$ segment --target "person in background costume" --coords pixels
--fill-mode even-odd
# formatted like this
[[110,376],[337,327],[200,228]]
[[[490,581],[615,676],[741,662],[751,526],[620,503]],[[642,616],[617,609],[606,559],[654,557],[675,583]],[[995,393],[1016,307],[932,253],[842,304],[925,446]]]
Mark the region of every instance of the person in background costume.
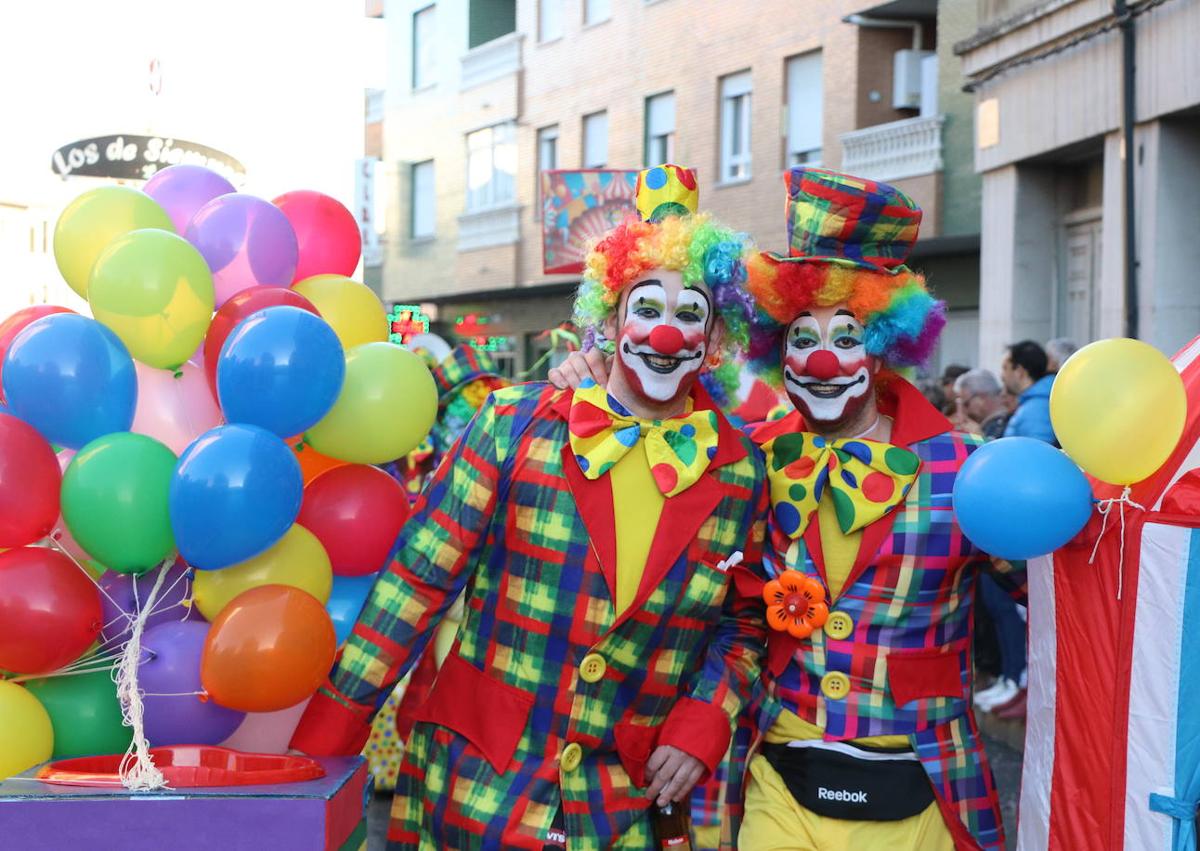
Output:
[[[733,725],[759,677],[765,627],[761,596],[743,596],[741,574],[761,580],[760,556],[767,497],[761,458],[748,441],[725,421],[695,380],[701,371],[747,341],[748,305],[743,288],[745,239],[702,216],[667,215],[659,221],[626,220],[595,247],[575,306],[581,324],[612,342],[617,362],[608,392],[596,385],[569,393],[538,383],[493,392],[438,470],[401,534],[397,556],[376,584],[334,673],[313,699],[293,739],[293,748],[313,754],[355,753],[364,743],[375,698],[413,665],[450,603],[466,589],[465,618],[428,701],[419,709],[399,777],[389,837],[393,849],[542,849],[546,847],[651,849],[648,806],[684,798],[725,756]],[[694,175],[671,165],[643,174],[645,191],[694,191]]]

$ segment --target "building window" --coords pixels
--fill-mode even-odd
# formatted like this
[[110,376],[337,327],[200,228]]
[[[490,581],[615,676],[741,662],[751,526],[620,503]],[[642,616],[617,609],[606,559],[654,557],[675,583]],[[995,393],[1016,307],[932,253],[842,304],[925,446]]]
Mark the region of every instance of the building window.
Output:
[[787,59],[786,67],[787,103],[787,142],[786,165],[820,165],[822,157],[823,110],[822,55],[820,50]]
[[434,84],[436,77],[436,59],[434,30],[436,5],[429,5],[413,14],[412,33],[412,86],[414,90],[425,88]]
[[509,203],[514,197],[516,162],[515,126],[511,121],[475,131],[467,135],[467,188],[466,211],[477,211]]
[[584,168],[603,168],[607,165],[608,155],[608,120],[606,111],[603,111],[584,116],[583,121],[583,151],[582,164]]
[[432,237],[435,233],[435,205],[434,162],[430,160],[412,164],[411,169],[410,180],[411,196],[410,200],[411,218],[410,237],[415,239]]
[[472,49],[516,30],[516,0],[469,0],[466,4],[468,17],[468,48]]
[[751,175],[751,107],[752,79],[750,70],[723,77],[720,82],[721,111],[720,164],[720,181],[725,182],[749,179]]
[[557,150],[559,131],[557,124],[537,130],[537,141],[538,171],[552,170],[558,168]]
[[608,20],[611,16],[611,0],[584,0],[584,25],[590,25],[602,22]]
[[675,99],[672,91],[647,98],[645,102],[645,116],[644,163],[647,167],[672,162],[674,157],[675,121]]
[[538,30],[540,42],[548,42],[562,37],[563,31],[564,0],[539,0],[539,15]]

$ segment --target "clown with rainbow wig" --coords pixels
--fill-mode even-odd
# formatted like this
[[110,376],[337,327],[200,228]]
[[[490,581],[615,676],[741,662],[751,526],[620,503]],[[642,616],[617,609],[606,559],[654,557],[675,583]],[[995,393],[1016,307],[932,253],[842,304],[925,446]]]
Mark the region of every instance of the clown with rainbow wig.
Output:
[[752,696],[765,650],[765,604],[757,590],[767,579],[760,566],[768,499],[761,453],[725,419],[697,379],[748,340],[749,301],[744,292],[746,239],[694,212],[695,177],[675,165],[643,172],[638,201],[645,218],[621,223],[592,250],[576,310],[581,325],[616,354],[612,381],[565,392],[540,382],[492,392],[426,487],[399,539],[396,558],[377,580],[334,673],[312,700],[292,744],[314,754],[352,754],[362,747],[377,697],[410,669],[457,597],[465,591],[463,623],[413,726],[397,781],[388,847],[399,849],[655,848],[650,807],[681,802],[721,766],[736,722]]
[[766,455],[771,497],[765,565],[770,579],[761,588],[770,624],[766,670],[751,720],[761,742],[750,763],[740,847],[753,850],[882,848],[930,851],[1005,847],[995,788],[971,710],[971,614],[980,570],[1001,570],[1014,594],[1023,595],[1024,573],[990,559],[963,536],[950,505],[955,475],[981,441],[953,431],[951,423],[893,368],[923,364],[945,322],[944,307],[905,263],[917,235],[922,211],[905,194],[888,185],[819,169],[794,168],[786,175],[789,254],[760,254],[749,262],[749,287],[760,313],[751,355],[752,366],[784,388],[796,410],[755,430],[754,438]]
[[[754,439],[765,455],[770,495],[764,581],[742,573],[740,592],[760,595],[767,606],[768,652],[755,701],[740,730],[753,742],[738,846],[746,851],[839,851],[850,848],[886,848],[890,851],[943,851],[1005,847],[996,791],[971,710],[972,608],[979,571],[992,569],[1019,600],[1024,594],[1024,570],[988,558],[963,536],[950,505],[955,476],[981,440],[961,433],[894,369],[925,363],[944,324],[944,305],[930,294],[923,277],[904,265],[917,237],[922,212],[910,198],[892,186],[821,169],[797,167],[786,173],[788,253],[760,253],[746,260],[749,290],[758,308],[748,353],[753,370],[788,394],[793,411],[754,430]],[[604,369],[577,356],[552,379],[569,383]]]

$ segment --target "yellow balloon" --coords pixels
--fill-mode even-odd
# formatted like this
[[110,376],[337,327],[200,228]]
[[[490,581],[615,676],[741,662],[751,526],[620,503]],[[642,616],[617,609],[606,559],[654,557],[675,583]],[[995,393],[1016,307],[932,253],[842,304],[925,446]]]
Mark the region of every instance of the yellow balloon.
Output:
[[1150,476],[1167,460],[1178,444],[1183,431],[1188,406],[1183,381],[1171,361],[1151,345],[1134,339],[1117,338],[1099,341],[1083,347],[1066,362],[1055,379],[1050,398],[1050,414],[1055,433],[1067,454],[1089,474],[1103,481],[1120,485],[1133,484]]
[[113,239],[132,230],[147,228],[157,228],[171,233],[175,232],[171,219],[164,209],[143,192],[128,187],[110,186],[93,189],[81,194],[64,209],[56,224],[53,241],[55,260],[62,275],[71,288],[82,297],[87,298],[90,273],[98,257]]
[[333,329],[345,350],[367,343],[388,341],[388,323],[385,309],[382,303],[372,290],[363,284],[344,276],[333,274],[323,274],[307,278],[293,285],[293,289],[308,299]]
[[136,230],[117,238],[98,256],[90,278],[88,297],[95,319],[110,328],[125,344],[134,358],[149,366],[174,370],[188,360],[202,342],[212,318],[214,306],[214,291],[211,274],[201,254],[185,238],[160,230]]
[[13,776],[50,759],[53,751],[53,731],[49,715],[46,710],[33,694],[20,685],[0,680],[0,780]]
[[233,598],[250,589],[269,584],[288,585],[305,591],[324,604],[328,601],[332,586],[332,572],[330,560],[322,544],[311,532],[295,523],[274,546],[257,556],[241,563],[219,570],[196,570],[194,582],[194,601],[203,616],[209,621],[213,621]]
[[370,343],[347,351],[345,379],[339,395],[330,412],[307,433],[307,442],[322,454],[352,463],[382,464],[403,456],[417,446],[430,431],[437,413],[437,389],[431,374],[419,356],[391,343]]

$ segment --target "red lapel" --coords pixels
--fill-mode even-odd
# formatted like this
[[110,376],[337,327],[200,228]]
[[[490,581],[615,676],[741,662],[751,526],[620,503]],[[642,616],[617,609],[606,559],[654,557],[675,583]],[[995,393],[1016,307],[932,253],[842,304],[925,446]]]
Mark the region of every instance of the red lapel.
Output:
[[[615,525],[611,480],[608,475],[592,480],[588,479],[580,468],[568,440],[561,450],[563,472],[575,500],[578,512],[583,520],[596,554],[610,594],[610,599],[616,600],[616,548]],[[573,391],[563,391],[551,405],[551,410],[561,416],[564,421],[568,420],[573,397]]]
[[704,475],[686,490],[665,502],[634,601],[614,624],[614,628],[641,608],[684,550],[695,538],[700,527],[711,515],[725,494],[725,488],[714,473],[716,469],[746,457],[747,451],[740,438],[740,434],[721,413],[709,395],[700,384],[696,384],[693,393],[693,410],[716,410],[718,423],[718,448]]

